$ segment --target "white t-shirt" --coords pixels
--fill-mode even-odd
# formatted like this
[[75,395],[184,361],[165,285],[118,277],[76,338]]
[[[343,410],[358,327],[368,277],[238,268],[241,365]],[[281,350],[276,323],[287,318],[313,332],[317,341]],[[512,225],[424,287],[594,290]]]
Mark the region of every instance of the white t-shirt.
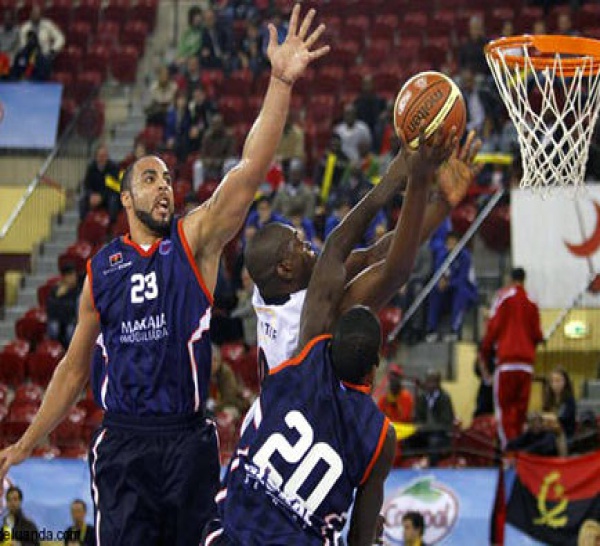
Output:
[[292,294],[286,302],[279,305],[266,304],[255,286],[252,301],[257,317],[257,339],[259,351],[259,361],[263,356],[269,369],[274,368],[291,357],[298,346],[301,313],[306,294],[306,289]]

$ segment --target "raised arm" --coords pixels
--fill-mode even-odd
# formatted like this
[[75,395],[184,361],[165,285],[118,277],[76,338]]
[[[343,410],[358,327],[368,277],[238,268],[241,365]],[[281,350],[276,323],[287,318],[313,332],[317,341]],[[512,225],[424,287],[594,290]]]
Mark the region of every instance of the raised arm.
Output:
[[311,9],[299,26],[300,6],[296,4],[290,18],[288,34],[284,43],[277,46],[277,32],[273,24],[269,25],[270,38],[267,53],[271,63],[271,76],[269,86],[260,112],[246,140],[240,163],[228,173],[210,199],[184,219],[184,231],[191,249],[199,262],[199,253],[210,256],[218,254],[228,241],[232,239],[241,227],[258,188],[262,182],[273,160],[288,113],[293,84],[304,72],[309,63],[329,52],[328,46],[311,51],[326,27],[321,25],[309,35],[309,30],[316,12]]
[[348,546],[370,546],[375,543],[375,539],[377,519],[383,503],[384,495],[384,484],[393,462],[396,448],[396,437],[394,428],[390,425],[380,454],[366,482],[357,489],[348,539]]
[[19,441],[0,452],[0,480],[5,476],[11,466],[20,463],[28,457],[36,446],[64,417],[77,400],[89,379],[90,371],[89,365],[95,343],[100,331],[98,318],[92,302],[89,282],[86,278],[80,301],[79,320],[67,352],[54,372],[52,379],[46,391],[43,402],[35,418]]
[[[428,240],[454,207],[458,205],[464,198],[477,169],[473,162],[481,146],[481,142],[475,139],[475,132],[473,131],[468,135],[465,145],[447,162],[436,171],[436,182],[439,192],[427,206],[420,238],[420,244]],[[347,281],[349,282],[364,270],[384,259],[387,255],[394,236],[394,230],[390,230],[379,241],[367,248],[354,250],[346,261]]]

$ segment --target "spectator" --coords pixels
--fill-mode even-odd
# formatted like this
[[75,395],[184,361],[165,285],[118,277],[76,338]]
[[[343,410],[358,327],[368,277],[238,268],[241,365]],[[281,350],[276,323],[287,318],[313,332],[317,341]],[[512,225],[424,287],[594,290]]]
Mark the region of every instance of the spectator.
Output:
[[570,36],[577,36],[580,34],[572,27],[572,19],[570,14],[566,12],[560,12],[557,19],[557,27],[556,34]]
[[321,204],[325,204],[329,201],[335,199],[338,190],[349,169],[349,159],[342,149],[342,142],[341,137],[334,132],[331,137],[329,149],[326,150],[315,171],[314,180],[315,184],[319,190]]
[[469,69],[464,69],[461,74],[461,88],[466,105],[467,111],[467,119],[466,132],[473,130],[477,131],[478,136],[482,136],[486,115],[483,99],[476,84],[473,71]]
[[376,185],[380,179],[380,163],[378,157],[372,153],[368,140],[363,140],[359,142],[358,146],[360,166],[363,173],[370,183]]
[[75,327],[77,319],[77,303],[79,291],[78,275],[75,266],[71,263],[65,263],[60,270],[61,278],[58,284],[52,288],[48,296],[46,305],[47,315],[47,325],[48,335],[51,339],[59,341],[65,349],[69,346]]
[[28,34],[27,43],[17,53],[13,61],[10,77],[15,80],[21,80],[44,81],[48,79],[50,75],[51,68],[49,60],[42,52],[36,35],[32,30]]
[[473,15],[469,22],[469,36],[459,49],[458,61],[460,66],[470,70],[476,74],[487,75],[489,70],[484,55],[484,48],[489,40],[485,35],[482,17],[478,15]]
[[88,166],[83,183],[83,198],[81,202],[80,211],[82,221],[90,210],[100,209],[104,209],[108,211],[113,221],[120,209],[120,184],[119,179],[120,175],[118,165],[109,158],[108,148],[103,143],[97,148],[94,160]]
[[3,23],[0,29],[0,52],[4,53],[8,56],[9,62],[12,62],[13,58],[19,49],[20,46],[19,41],[19,29],[16,23],[13,10],[5,8],[3,18]]
[[365,123],[369,128],[371,134],[375,134],[377,124],[380,116],[386,107],[386,101],[375,93],[373,89],[373,80],[371,75],[365,75],[362,81],[360,93],[354,102],[355,109],[357,118]]
[[362,165],[360,160],[351,161],[350,168],[338,192],[338,196],[348,200],[353,206],[357,203],[369,192],[373,185],[362,170]]
[[583,523],[579,531],[577,543],[577,546],[600,546],[600,522],[592,519],[586,519]]
[[278,222],[290,225],[289,221],[279,214],[273,211],[270,198],[265,195],[261,195],[255,202],[255,209],[250,212],[246,221],[246,227],[252,226],[259,230],[266,225],[273,222]]
[[487,363],[487,369],[490,375],[484,378],[479,365],[479,360],[477,357],[474,368],[475,373],[478,377],[480,382],[476,398],[476,406],[474,412],[473,417],[494,414],[494,408],[493,385],[491,379],[493,376],[495,369],[495,354],[492,353]]
[[20,35],[21,47],[25,47],[29,40],[28,33],[33,32],[37,37],[42,54],[48,58],[51,59],[63,49],[65,42],[64,36],[60,29],[50,20],[42,17],[42,7],[38,4],[34,4],[32,7],[29,20],[22,25],[20,29]]
[[210,399],[207,403],[207,408],[214,413],[225,411],[232,413],[236,419],[241,416],[249,407],[248,401],[244,397],[242,393],[242,389],[237,380],[234,373],[229,365],[223,361],[220,348],[213,344],[212,349],[212,360],[210,389]]
[[124,158],[119,165],[120,172],[123,172],[138,159],[146,155],[147,155],[148,151],[145,142],[141,139],[137,139],[135,142],[133,151]]
[[77,499],[71,503],[71,512],[73,523],[65,532],[64,546],[96,546],[95,533],[94,526],[87,524],[86,520],[87,508],[86,504],[83,500]]
[[534,22],[532,34],[535,35],[543,35],[547,34],[547,28],[546,23],[544,19],[539,19]]
[[495,346],[496,350],[496,368],[494,378],[495,410],[498,418],[499,435],[503,448],[509,440],[516,438],[521,434],[526,417],[532,380],[536,345],[543,341],[538,307],[529,297],[524,287],[526,275],[523,268],[514,268],[511,275],[513,283],[501,291],[492,308],[485,335],[481,344],[480,358],[479,362],[483,378],[489,381],[491,377],[486,365]]
[[425,524],[423,516],[419,512],[413,511],[406,511],[402,517],[403,539],[404,546],[425,546],[423,539],[425,532]]
[[415,423],[419,425],[418,432],[406,441],[407,446],[426,449],[429,456],[430,464],[435,465],[443,451],[450,446],[451,433],[454,420],[454,412],[451,399],[447,392],[441,388],[441,377],[439,371],[429,370],[426,375],[423,389],[417,397],[415,413]]
[[179,91],[183,91],[189,95],[192,90],[202,85],[200,66],[198,57],[194,57],[187,58],[185,69],[177,78],[177,83]]
[[157,72],[157,79],[151,84],[150,91],[150,102],[145,110],[147,124],[155,124],[164,126],[169,107],[174,103],[178,88],[177,84],[172,79],[168,67],[162,65]]
[[[274,10],[270,22],[275,28],[277,32],[278,42],[279,44],[283,43],[287,35],[288,25],[287,21],[283,19],[281,14],[278,10]],[[265,21],[265,23],[262,27],[261,31],[263,48],[263,53],[265,56],[269,40],[269,32],[267,24],[268,21]]]
[[180,39],[177,52],[178,60],[179,64],[183,64],[188,58],[197,56],[199,55],[202,42],[202,10],[197,6],[191,6],[188,11],[188,26],[184,31]]
[[227,36],[216,24],[215,12],[211,9],[206,9],[203,14],[203,21],[202,38],[200,54],[200,64],[202,68],[215,69],[215,68],[228,69],[228,65],[231,52],[230,46],[227,42]]
[[322,242],[316,239],[316,233],[314,225],[311,219],[302,214],[303,210],[300,206],[300,208],[291,208],[289,215],[286,216],[290,223],[298,232],[300,240],[309,242],[316,251],[322,246]]
[[165,122],[164,137],[166,148],[175,152],[179,161],[184,162],[188,153],[190,127],[191,126],[187,100],[185,94],[180,92],[177,96],[174,103],[167,112]]
[[350,200],[346,198],[339,198],[334,204],[332,212],[326,219],[325,224],[323,237],[324,241],[327,237],[335,228],[347,215],[350,211],[352,207]]
[[298,159],[294,159],[290,162],[289,175],[287,181],[280,187],[275,196],[273,203],[273,209],[281,214],[285,217],[289,217],[292,210],[299,211],[300,216],[305,217],[312,218],[315,206],[315,195],[313,191],[304,181],[304,164],[302,160]]
[[523,433],[508,441],[505,446],[505,450],[510,452],[515,451],[521,451],[544,456],[566,456],[567,454],[565,438],[560,426],[556,420],[544,423],[544,419],[540,413],[534,412],[529,417],[527,427]]
[[215,114],[212,118],[209,126],[202,140],[201,151],[202,162],[204,171],[204,177],[211,179],[219,179],[223,170],[225,162],[233,156],[235,151],[235,142],[225,125],[221,114]]
[[281,161],[284,172],[289,175],[288,171],[289,163],[292,159],[303,160],[305,156],[304,141],[304,131],[299,125],[294,122],[292,113],[290,112],[287,117],[282,136],[276,154],[276,160]]
[[387,171],[394,157],[398,154],[400,147],[400,140],[393,130],[388,136],[386,136],[387,141],[385,145],[386,151],[381,154],[379,158],[379,178],[381,178]]
[[544,412],[553,414],[558,420],[568,440],[572,439],[575,432],[577,411],[576,410],[576,403],[573,391],[572,383],[569,375],[563,367],[557,367],[551,372],[549,380],[544,382],[543,410]]
[[269,64],[265,55],[265,48],[263,42],[263,38],[257,25],[252,21],[248,21],[246,29],[246,35],[243,40],[241,45],[240,58],[242,66],[251,70],[255,77],[261,73]]
[[402,384],[403,372],[399,365],[391,364],[388,370],[388,391],[379,398],[378,403],[379,409],[393,422],[411,423],[413,419],[413,410],[414,402],[413,397],[409,390],[404,388]]
[[8,512],[3,521],[3,527],[7,529],[11,534],[12,542],[13,545],[19,544],[21,546],[40,546],[39,538],[39,533],[36,525],[23,514],[22,509],[23,494],[20,488],[14,486],[10,486],[6,493],[7,508]]
[[231,314],[232,318],[241,319],[244,342],[246,350],[257,345],[257,317],[252,304],[252,297],[254,288],[254,284],[246,268],[244,266],[241,272],[242,289],[237,291],[237,305]]
[[[430,292],[427,325],[427,342],[439,340],[439,322],[446,308],[451,311],[451,333],[445,336],[445,341],[455,341],[460,339],[463,321],[466,310],[477,301],[477,288],[475,282],[475,276],[472,264],[471,254],[467,249],[463,248],[442,277],[437,286]],[[434,245],[432,249],[434,264],[434,271],[437,271],[456,246],[460,238],[456,232],[450,232],[446,235],[445,246],[439,246]]]
[[369,127],[362,121],[356,119],[356,111],[353,104],[347,104],[344,109],[344,114],[343,121],[335,127],[335,131],[341,138],[342,149],[349,160],[354,161],[360,159],[359,148],[359,143],[366,139],[370,148],[372,139]]
[[203,87],[198,86],[193,89],[191,100],[188,106],[190,119],[189,148],[190,152],[194,152],[199,150],[201,145],[202,139],[209,125],[212,116],[217,112],[217,108],[213,101],[208,98]]

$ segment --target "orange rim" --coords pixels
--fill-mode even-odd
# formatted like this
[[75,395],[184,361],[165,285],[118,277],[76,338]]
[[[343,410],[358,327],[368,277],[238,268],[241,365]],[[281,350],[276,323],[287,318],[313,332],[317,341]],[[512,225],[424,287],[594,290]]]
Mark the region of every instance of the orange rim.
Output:
[[[561,55],[560,62],[564,76],[574,76],[578,69],[583,69],[583,75],[592,75],[600,73],[600,41],[592,39],[559,35],[523,35],[511,37],[504,37],[490,42],[484,49],[486,56],[499,60],[503,57],[508,66],[526,68],[526,56],[507,51],[519,47],[527,48],[529,52],[529,61],[536,71],[554,66],[556,53]],[[591,57],[592,63],[588,62]]]

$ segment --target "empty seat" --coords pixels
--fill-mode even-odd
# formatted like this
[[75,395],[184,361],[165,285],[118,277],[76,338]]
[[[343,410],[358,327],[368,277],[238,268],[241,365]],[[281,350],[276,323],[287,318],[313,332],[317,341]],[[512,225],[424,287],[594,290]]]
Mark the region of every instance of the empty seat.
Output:
[[109,1],[102,11],[102,20],[116,23],[122,26],[127,20],[128,22],[131,6],[131,0],[109,0]]
[[93,45],[88,48],[87,54],[84,59],[83,65],[86,70],[94,71],[98,72],[102,75],[102,79],[106,79],[110,57],[110,50],[104,45]]
[[77,78],[74,82],[74,98],[80,105],[91,97],[97,95],[103,80],[103,77],[101,72],[93,70],[86,70],[78,74]]
[[45,308],[46,306],[47,299],[53,287],[57,285],[60,281],[61,277],[59,276],[53,276],[47,280],[45,284],[39,287],[37,291],[37,295],[38,303],[41,308]]
[[103,21],[98,24],[97,34],[94,39],[94,45],[101,45],[107,48],[111,51],[116,50],[120,40],[120,35],[121,29],[119,24],[112,21]]
[[163,127],[155,125],[148,125],[137,135],[136,140],[143,143],[147,150],[147,151],[151,152],[155,150],[162,144],[164,131]]
[[125,46],[114,52],[111,61],[111,72],[114,78],[120,83],[134,83],[136,79],[138,56],[138,52],[135,47]]
[[123,46],[127,46],[135,48],[141,58],[144,51],[146,38],[148,34],[148,25],[142,21],[128,21],[125,25],[121,34],[120,42]]
[[52,21],[64,32],[69,27],[70,23],[73,0],[52,0],[48,6],[47,5],[44,11],[44,17]]
[[77,123],[77,134],[80,136],[89,140],[93,140],[99,137],[103,132],[105,119],[104,108],[104,103],[98,99],[94,99],[89,107],[84,110],[80,116]]
[[53,65],[53,71],[66,72],[73,74],[78,74],[83,56],[83,49],[79,45],[69,44],[56,56]]
[[85,418],[87,413],[81,407],[75,406],[69,410],[67,415],[58,425],[51,434],[50,437],[55,444],[60,448],[68,446],[83,444]]
[[39,385],[32,383],[23,383],[16,388],[14,398],[12,402],[11,408],[18,406],[27,405],[38,407],[41,403],[43,398],[44,392],[43,388]]
[[37,407],[30,405],[15,405],[14,401],[3,424],[4,436],[6,440],[12,443],[20,438],[33,420],[37,412]]
[[68,30],[68,35],[66,39],[68,44],[77,46],[86,51],[90,38],[92,34],[92,27],[90,23],[85,21],[75,19],[75,20],[70,26]]
[[30,350],[30,345],[29,341],[21,339],[16,339],[4,347],[0,353],[0,381],[13,387],[18,385],[24,381],[26,373],[26,366],[27,356]]
[[67,248],[65,252],[58,257],[58,265],[61,270],[64,265],[69,262],[74,264],[79,274],[83,275],[85,272],[87,260],[91,258],[93,250],[93,246],[86,241],[79,241]]
[[96,28],[98,24],[100,13],[100,7],[103,0],[80,0],[74,10],[73,17],[73,21],[85,22],[89,24],[92,29]]
[[42,458],[50,460],[58,457],[62,456],[61,450],[56,446],[48,443],[35,448],[32,453],[32,457]]
[[142,21],[147,24],[149,29],[154,30],[158,8],[158,0],[137,0],[131,11],[131,19]]
[[87,414],[83,426],[83,431],[82,433],[85,441],[89,443],[94,432],[101,426],[103,419],[104,415],[104,411],[101,409],[97,409],[96,411]]
[[39,342],[45,336],[46,330],[47,318],[45,310],[41,308],[33,308],[29,310],[16,322],[15,329],[17,337],[35,343]]
[[88,213],[83,221],[79,224],[78,231],[78,240],[86,241],[93,245],[105,244],[107,238],[110,224],[110,218],[108,212],[101,210],[96,210],[88,212]]
[[64,355],[65,351],[61,343],[53,340],[42,340],[36,347],[35,351],[28,356],[27,365],[27,372],[29,377],[33,383],[44,387],[48,385],[56,367]]

